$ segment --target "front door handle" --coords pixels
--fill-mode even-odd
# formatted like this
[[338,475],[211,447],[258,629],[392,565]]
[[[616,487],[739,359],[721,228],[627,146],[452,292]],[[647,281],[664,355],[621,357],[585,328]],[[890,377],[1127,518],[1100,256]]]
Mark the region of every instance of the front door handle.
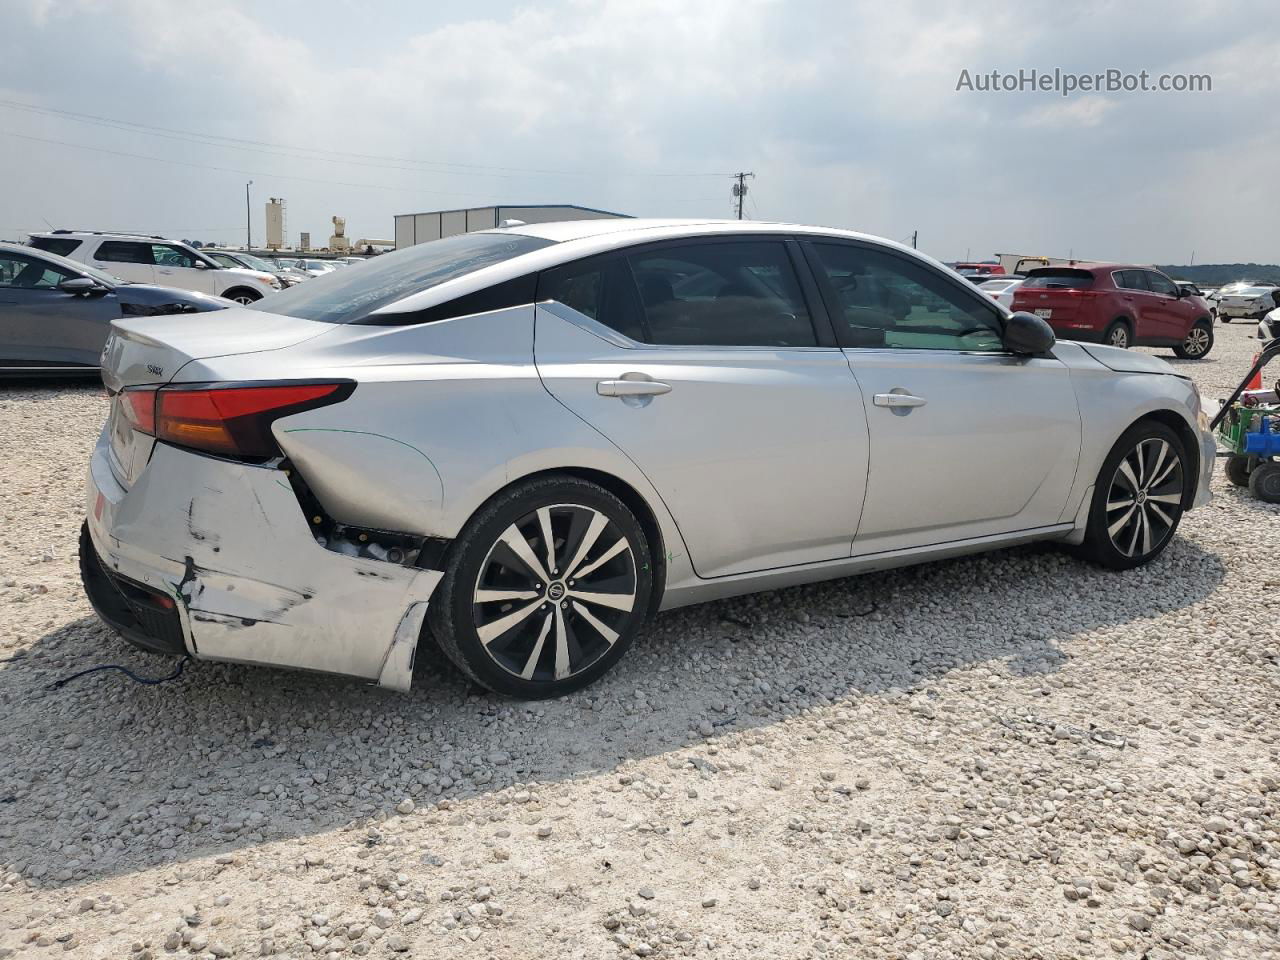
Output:
[[912,408],[924,406],[928,401],[924,398],[907,393],[892,392],[876,394],[872,397],[875,406],[890,408]]
[[598,395],[608,397],[637,397],[662,395],[671,392],[672,388],[670,384],[649,379],[618,379],[598,381],[596,388]]

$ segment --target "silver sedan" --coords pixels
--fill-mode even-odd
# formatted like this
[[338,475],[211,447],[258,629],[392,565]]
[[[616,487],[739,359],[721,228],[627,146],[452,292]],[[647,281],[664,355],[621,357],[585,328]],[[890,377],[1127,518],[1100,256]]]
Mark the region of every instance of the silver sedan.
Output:
[[117,321],[103,364],[112,408],[89,468],[81,573],[98,614],[136,644],[156,651],[343,673],[402,690],[409,687],[417,644],[431,636],[467,675],[495,691],[526,698],[558,696],[593,681],[615,664],[659,609],[1041,540],[1059,541],[1100,565],[1118,570],[1153,561],[1170,543],[1183,512],[1206,502],[1215,452],[1196,389],[1165,362],[1147,355],[1090,344],[1057,343],[1043,320],[1006,311],[945,266],[900,245],[855,233],[781,224],[615,220],[515,226],[450,237],[338,271],[192,326],[159,319]]

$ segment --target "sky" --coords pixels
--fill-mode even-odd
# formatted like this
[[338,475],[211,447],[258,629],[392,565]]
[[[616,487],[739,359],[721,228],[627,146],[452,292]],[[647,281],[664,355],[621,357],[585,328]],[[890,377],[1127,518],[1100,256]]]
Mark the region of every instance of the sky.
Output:
[[[752,171],[744,214],[752,219],[822,224],[908,241],[941,260],[982,259],[1008,252],[1154,263],[1280,262],[1280,122],[1280,10],[1272,1],[923,3],[846,0],[546,0],[536,3],[387,0],[270,0],[175,3],[170,0],[0,0],[0,239],[52,227],[133,231],[224,243],[244,243],[248,179],[254,243],[263,242],[265,199],[286,198],[289,242],[309,230],[313,244],[329,236],[333,214],[346,217],[348,237],[393,237],[394,214],[494,204],[571,203],[641,216],[732,217],[732,173]],[[1199,92],[958,91],[962,76],[1056,70],[1072,73],[1208,74],[1213,89]]]

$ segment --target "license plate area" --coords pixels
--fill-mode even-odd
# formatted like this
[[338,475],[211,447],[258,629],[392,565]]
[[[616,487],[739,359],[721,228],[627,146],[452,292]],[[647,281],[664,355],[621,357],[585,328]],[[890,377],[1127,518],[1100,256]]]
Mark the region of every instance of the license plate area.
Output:
[[121,407],[122,401],[118,393],[112,400],[107,427],[110,455],[109,460],[112,471],[118,481],[127,488],[131,486],[148,459],[153,441],[151,437],[139,433],[135,430]]
[[1049,319],[1052,315],[1052,310],[1048,308],[1038,308],[1034,310],[1034,314],[1040,318]]

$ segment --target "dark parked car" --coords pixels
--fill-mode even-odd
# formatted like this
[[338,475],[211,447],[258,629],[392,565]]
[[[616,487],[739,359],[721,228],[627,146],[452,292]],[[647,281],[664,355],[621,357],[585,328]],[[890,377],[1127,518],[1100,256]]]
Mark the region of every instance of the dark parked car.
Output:
[[234,304],[225,298],[148,284],[128,284],[101,270],[23,245],[0,243],[0,375],[28,376],[96,373],[112,319],[219,310]]
[[1116,264],[1091,264],[1087,267],[1047,267],[1030,270],[1026,281],[1014,292],[1012,310],[1031,312],[1045,319],[1062,339],[1105,343],[1116,347],[1145,346],[1169,346],[1183,359],[1203,359],[1213,346],[1213,326],[1208,302],[1178,286],[1172,279],[1150,267]]

